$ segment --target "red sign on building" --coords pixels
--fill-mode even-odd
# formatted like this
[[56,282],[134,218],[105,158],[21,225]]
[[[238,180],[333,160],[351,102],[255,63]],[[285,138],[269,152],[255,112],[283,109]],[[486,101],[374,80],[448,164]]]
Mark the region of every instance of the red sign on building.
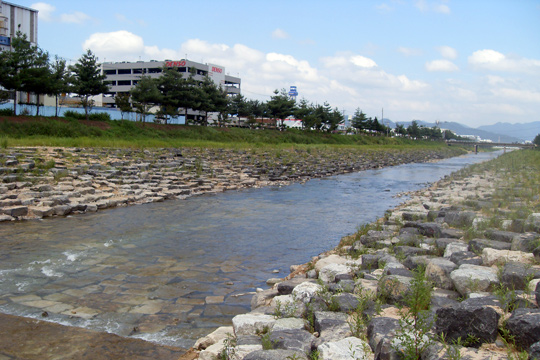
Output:
[[186,61],[184,60],[180,60],[182,61],[166,61],[165,63],[166,67],[181,67],[186,66]]

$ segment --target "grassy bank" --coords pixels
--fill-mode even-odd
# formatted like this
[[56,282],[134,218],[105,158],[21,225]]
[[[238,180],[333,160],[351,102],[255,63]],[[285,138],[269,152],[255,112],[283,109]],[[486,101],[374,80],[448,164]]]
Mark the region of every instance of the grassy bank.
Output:
[[445,143],[428,141],[415,141],[408,139],[360,135],[347,136],[336,134],[290,130],[283,132],[275,130],[255,130],[236,128],[222,128],[193,126],[146,124],[129,121],[84,121],[72,119],[37,117],[0,117],[0,137],[4,146],[38,146],[147,148],[158,147],[214,147],[239,148],[266,147],[308,147],[315,146],[380,148],[381,146],[391,148],[425,148],[432,149],[445,147]]

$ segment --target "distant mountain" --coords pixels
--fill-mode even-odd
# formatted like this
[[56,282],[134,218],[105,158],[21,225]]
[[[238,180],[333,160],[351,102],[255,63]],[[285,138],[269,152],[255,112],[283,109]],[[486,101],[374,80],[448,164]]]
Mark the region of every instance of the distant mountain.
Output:
[[[509,134],[513,135],[513,132],[499,131],[492,130],[488,131],[480,128],[473,128],[454,122],[441,122],[437,125],[442,129],[448,129],[461,136],[470,135],[478,136],[482,139],[492,140],[494,142],[504,142],[508,143],[521,142],[525,140],[532,140],[538,132],[537,132],[531,137],[521,137],[506,135],[504,134]],[[416,120],[419,125],[430,127],[436,126],[436,123],[430,123],[419,120]],[[388,119],[384,119],[384,124],[386,125],[390,124],[390,127],[394,127],[397,124]],[[398,122],[406,127],[407,127],[413,122]],[[535,123],[528,124],[533,127]]]
[[478,129],[488,131],[494,133],[500,133],[526,140],[533,141],[536,135],[540,134],[540,120],[535,122],[527,123],[519,123],[515,124],[505,123],[500,122],[493,125],[480,126]]

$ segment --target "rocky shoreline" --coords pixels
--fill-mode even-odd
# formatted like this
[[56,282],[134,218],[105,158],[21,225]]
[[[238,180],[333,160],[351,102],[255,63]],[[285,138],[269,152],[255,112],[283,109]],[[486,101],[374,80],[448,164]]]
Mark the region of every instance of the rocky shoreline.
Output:
[[196,342],[188,358],[265,360],[278,359],[397,359],[405,358],[440,359],[540,359],[540,193],[538,177],[540,162],[537,155],[534,161],[513,160],[477,168],[474,172],[467,170],[449,176],[427,189],[414,193],[411,200],[387,213],[383,219],[344,239],[338,248],[313,258],[310,264],[291,266],[291,273],[286,279],[269,279],[270,290],[259,289],[252,301],[252,312],[233,317],[232,326],[220,328]]
[[175,199],[184,199],[191,196],[245,188],[287,184],[306,181],[310,179],[413,162],[427,162],[457,155],[463,150],[455,148],[439,150],[395,150],[367,151],[351,149],[343,150],[300,149],[286,150],[256,150],[206,149],[195,148],[138,150],[128,149],[116,149],[24,147],[0,149],[0,222],[26,220],[93,212],[109,208]]

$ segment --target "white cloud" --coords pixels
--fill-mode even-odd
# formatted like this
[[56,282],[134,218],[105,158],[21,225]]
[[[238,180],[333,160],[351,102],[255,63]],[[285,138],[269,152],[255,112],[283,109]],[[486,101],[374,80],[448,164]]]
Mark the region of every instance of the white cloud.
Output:
[[443,57],[447,59],[456,59],[458,56],[457,50],[449,46],[441,46],[437,48],[437,49],[441,55]]
[[446,14],[450,14],[451,12],[449,6],[445,4],[447,2],[444,0],[442,0],[434,2],[429,2],[425,0],[417,0],[415,3],[415,7],[419,9],[422,12],[429,12],[433,11],[434,12]]
[[31,5],[30,7],[34,9],[38,10],[38,19],[46,22],[53,21],[52,15],[54,12],[56,8],[54,6],[47,3],[42,2],[38,2]]
[[520,72],[540,75],[540,60],[523,58],[514,56],[507,56],[497,51],[489,49],[475,51],[471,56],[468,57],[468,63],[477,69],[497,71]]
[[31,5],[31,7],[39,11],[38,16],[39,20],[47,22],[53,22],[72,23],[81,24],[91,19],[91,17],[86,14],[82,12],[76,11],[70,14],[64,13],[57,16],[54,15],[56,8],[52,5],[43,2],[39,2]]
[[441,60],[435,60],[427,62],[426,61],[425,67],[427,71],[431,72],[435,72],[439,71],[444,72],[451,72],[458,71],[459,69],[455,64],[448,60],[444,59],[439,59]]
[[370,68],[377,67],[377,64],[371,59],[364,57],[365,56],[355,55],[357,56],[352,56],[350,60],[353,64],[359,67],[366,68]]
[[536,91],[526,90],[507,88],[496,89],[492,90],[493,94],[500,97],[510,100],[515,101],[536,103],[540,103],[540,92]]
[[418,56],[422,55],[422,51],[421,49],[402,47],[398,47],[397,51],[402,54],[406,56]]
[[81,24],[91,19],[89,16],[84,13],[78,11],[68,14],[61,14],[60,17],[60,21],[66,23],[72,23]]
[[132,59],[137,56],[144,55],[146,50],[151,53],[156,51],[158,49],[145,48],[143,40],[141,37],[126,31],[116,31],[118,32],[104,33],[94,33],[84,42],[83,49],[90,49],[99,56],[110,58],[121,58],[123,57]]
[[285,39],[289,38],[289,34],[283,30],[279,28],[276,28],[272,33],[272,38],[277,39]]

